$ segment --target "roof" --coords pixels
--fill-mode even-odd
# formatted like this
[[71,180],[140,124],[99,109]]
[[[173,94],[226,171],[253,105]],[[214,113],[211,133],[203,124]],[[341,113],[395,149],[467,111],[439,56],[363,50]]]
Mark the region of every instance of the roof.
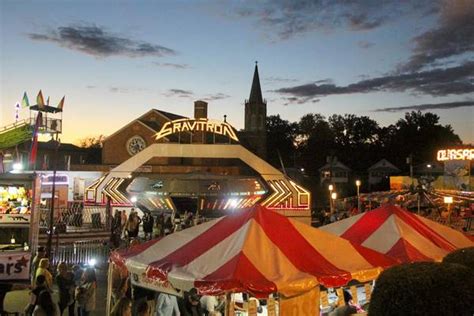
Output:
[[327,225],[320,227],[324,231],[344,238],[352,242],[369,248],[405,262],[424,261],[439,261],[450,252],[456,249],[474,246],[474,242],[462,233],[412,213],[394,205],[385,205],[377,209],[364,213]]
[[334,170],[338,169],[342,169],[347,171],[351,171],[351,168],[347,167],[346,165],[339,161],[335,161],[337,162],[333,162],[332,164],[328,163],[324,165],[320,168],[318,170],[320,171],[332,169]]
[[388,159],[382,159],[380,160],[368,168],[368,171],[379,169],[379,170],[382,169],[384,170],[389,169],[393,170],[395,172],[400,172],[400,169],[398,168],[387,160]]
[[207,222],[137,246],[112,253],[111,258],[115,263],[138,275],[144,275],[151,280],[150,284],[163,282],[171,284],[174,289],[188,290],[194,287],[203,295],[217,295],[226,292],[246,292],[260,297],[277,292],[290,296],[304,293],[320,284],[330,287],[343,286],[354,278],[362,282],[375,279],[382,269],[398,262],[378,253],[307,225],[257,205],[253,208],[232,213],[221,218]]
[[42,106],[44,107],[39,107],[38,105],[34,105],[29,107],[30,110],[45,112],[50,113],[58,113],[63,112],[63,110],[62,108],[54,107],[47,105]]

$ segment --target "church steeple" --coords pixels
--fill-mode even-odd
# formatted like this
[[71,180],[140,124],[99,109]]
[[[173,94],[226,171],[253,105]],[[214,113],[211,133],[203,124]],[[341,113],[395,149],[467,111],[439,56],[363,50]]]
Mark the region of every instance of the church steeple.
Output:
[[258,68],[258,63],[256,60],[255,65],[255,67],[252,85],[251,88],[249,100],[248,102],[250,103],[257,104],[262,104],[264,103],[262,95],[259,77]]

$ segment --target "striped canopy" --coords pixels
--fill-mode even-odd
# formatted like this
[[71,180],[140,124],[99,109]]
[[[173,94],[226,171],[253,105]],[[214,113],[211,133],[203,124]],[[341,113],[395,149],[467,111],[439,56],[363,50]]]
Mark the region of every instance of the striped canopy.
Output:
[[365,248],[302,223],[282,216],[261,206],[255,207],[177,232],[158,240],[153,240],[126,250],[114,252],[111,257],[112,261],[127,268],[130,273],[145,276],[149,279],[169,283],[176,289],[187,290],[193,287],[197,288],[201,294],[215,295],[225,292],[246,292],[258,296],[262,296],[277,292],[290,296],[305,292],[320,284],[330,287],[345,285],[352,279],[363,281],[375,279],[382,269],[398,262],[372,250]]
[[474,246],[473,242],[469,237],[458,231],[407,211],[397,206],[391,205],[387,205],[319,228],[346,239],[352,242],[380,252],[404,262],[425,261],[440,261],[447,254],[456,249]]

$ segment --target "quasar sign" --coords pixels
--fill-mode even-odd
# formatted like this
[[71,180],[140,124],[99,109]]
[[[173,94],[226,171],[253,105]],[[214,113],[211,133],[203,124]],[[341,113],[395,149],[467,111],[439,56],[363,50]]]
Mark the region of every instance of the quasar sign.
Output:
[[447,149],[439,150],[437,153],[437,160],[440,161],[461,160],[474,160],[474,148],[465,148],[463,149]]
[[155,139],[158,140],[169,135],[177,133],[186,132],[208,132],[226,136],[237,142],[239,141],[237,136],[234,130],[231,125],[225,122],[218,121],[214,120],[204,119],[181,119],[175,120],[165,123],[161,129],[156,135]]

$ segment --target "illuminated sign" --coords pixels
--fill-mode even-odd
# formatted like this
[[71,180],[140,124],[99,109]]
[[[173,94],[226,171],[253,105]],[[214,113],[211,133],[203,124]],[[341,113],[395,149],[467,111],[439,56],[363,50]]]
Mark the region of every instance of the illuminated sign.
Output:
[[447,149],[439,150],[437,153],[437,159],[438,161],[459,160],[474,160],[474,148],[469,148],[471,149]]
[[57,174],[56,176],[52,175],[44,175],[42,178],[42,184],[45,185],[52,185],[54,181],[55,183],[55,185],[67,185],[69,184],[69,180],[68,175],[64,174]]
[[156,140],[158,140],[169,135],[182,132],[208,132],[221,135],[226,136],[237,142],[239,141],[237,136],[232,126],[225,122],[223,122],[200,118],[202,119],[181,119],[175,120],[165,123],[161,129],[156,135]]

